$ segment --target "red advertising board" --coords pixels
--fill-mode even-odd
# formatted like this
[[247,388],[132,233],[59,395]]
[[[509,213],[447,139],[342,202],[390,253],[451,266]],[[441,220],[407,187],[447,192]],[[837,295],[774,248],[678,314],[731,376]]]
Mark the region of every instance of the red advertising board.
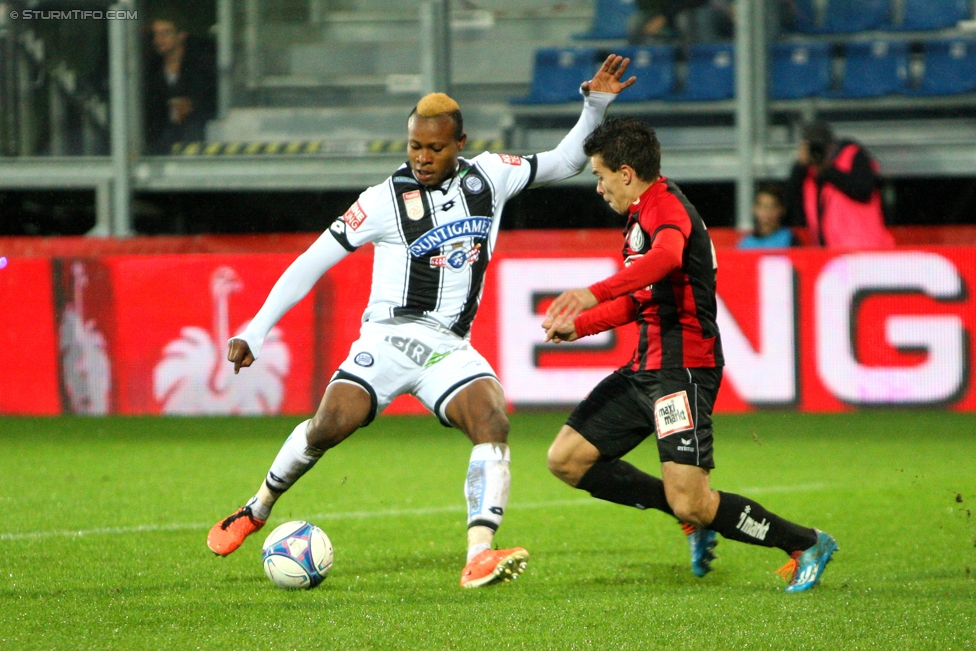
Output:
[[[0,338],[21,357],[0,384],[0,413],[175,413],[311,413],[357,334],[369,293],[374,257],[366,246],[329,271],[312,292],[280,321],[255,365],[235,376],[225,359],[226,341],[251,319],[296,253],[217,253],[36,258],[12,257],[0,271],[0,299],[9,318]],[[755,252],[719,248],[719,320],[727,366],[716,410],[729,412],[772,407],[812,412],[839,411],[881,405],[932,406],[970,411],[976,409],[976,394],[970,380],[976,311],[971,289],[976,283],[976,247],[931,246],[878,252],[845,252],[808,248]],[[614,272],[621,265],[614,243],[620,234],[598,233],[578,247],[566,234],[535,233],[501,234],[471,341],[496,369],[513,406],[576,404],[605,375],[628,360],[636,342],[635,327],[627,326],[571,344],[543,344],[540,324],[547,301],[566,288],[585,286]],[[386,413],[423,412],[417,400],[399,398]]]

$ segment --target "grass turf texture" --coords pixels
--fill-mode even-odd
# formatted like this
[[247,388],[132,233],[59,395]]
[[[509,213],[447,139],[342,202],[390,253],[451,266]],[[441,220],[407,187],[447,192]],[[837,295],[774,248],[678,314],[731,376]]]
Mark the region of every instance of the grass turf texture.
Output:
[[[460,433],[440,427],[433,418],[382,418],[333,451],[279,503],[268,526],[227,559],[211,555],[204,543],[208,528],[251,496],[296,419],[2,419],[0,427],[0,649],[743,649],[976,649],[976,456],[976,417],[951,413],[894,411],[822,416],[775,413],[718,417],[715,488],[743,492],[783,516],[833,533],[841,547],[816,591],[788,596],[773,572],[787,559],[782,552],[720,539],[715,570],[702,580],[691,575],[685,538],[669,516],[603,503],[558,482],[545,469],[546,448],[563,420],[563,413],[515,414],[512,419],[513,483],[509,510],[496,542],[501,546],[524,545],[532,554],[527,573],[516,583],[475,590],[458,588],[465,534],[462,487],[470,446]],[[276,590],[263,574],[259,553],[264,536],[276,523],[305,518],[323,527],[337,548],[333,572],[322,586],[306,593]],[[650,440],[627,458],[657,475],[656,452]]]

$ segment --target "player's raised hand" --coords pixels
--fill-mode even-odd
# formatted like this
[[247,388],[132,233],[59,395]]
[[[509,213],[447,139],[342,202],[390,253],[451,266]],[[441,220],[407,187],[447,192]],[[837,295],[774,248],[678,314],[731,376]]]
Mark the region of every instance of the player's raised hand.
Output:
[[234,371],[237,375],[242,367],[249,367],[255,360],[247,342],[241,339],[230,339],[227,361],[234,363]]
[[591,80],[583,82],[581,86],[585,94],[593,91],[617,94],[637,81],[635,75],[624,81],[620,81],[631,59],[614,54],[610,54]]

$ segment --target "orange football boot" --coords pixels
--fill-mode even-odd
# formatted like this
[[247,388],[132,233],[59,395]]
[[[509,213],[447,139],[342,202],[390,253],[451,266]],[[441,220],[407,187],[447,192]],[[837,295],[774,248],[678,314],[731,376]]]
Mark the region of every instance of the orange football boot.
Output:
[[207,536],[207,545],[216,555],[227,556],[238,548],[248,536],[262,528],[267,520],[261,520],[253,517],[250,506],[244,506],[228,517],[214,525]]
[[501,582],[507,582],[518,578],[519,574],[526,569],[529,553],[523,548],[517,547],[512,549],[500,550],[485,550],[476,555],[463,569],[460,585],[466,588],[474,588]]

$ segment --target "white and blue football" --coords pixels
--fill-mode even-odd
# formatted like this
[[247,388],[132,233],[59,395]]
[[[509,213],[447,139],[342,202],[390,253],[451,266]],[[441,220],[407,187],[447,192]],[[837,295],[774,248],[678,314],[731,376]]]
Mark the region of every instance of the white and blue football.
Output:
[[333,562],[333,549],[330,539],[319,527],[304,521],[293,521],[281,525],[274,529],[266,539],[263,546],[262,557],[265,572],[268,577],[277,587],[285,589],[310,589],[316,587],[329,575]]

